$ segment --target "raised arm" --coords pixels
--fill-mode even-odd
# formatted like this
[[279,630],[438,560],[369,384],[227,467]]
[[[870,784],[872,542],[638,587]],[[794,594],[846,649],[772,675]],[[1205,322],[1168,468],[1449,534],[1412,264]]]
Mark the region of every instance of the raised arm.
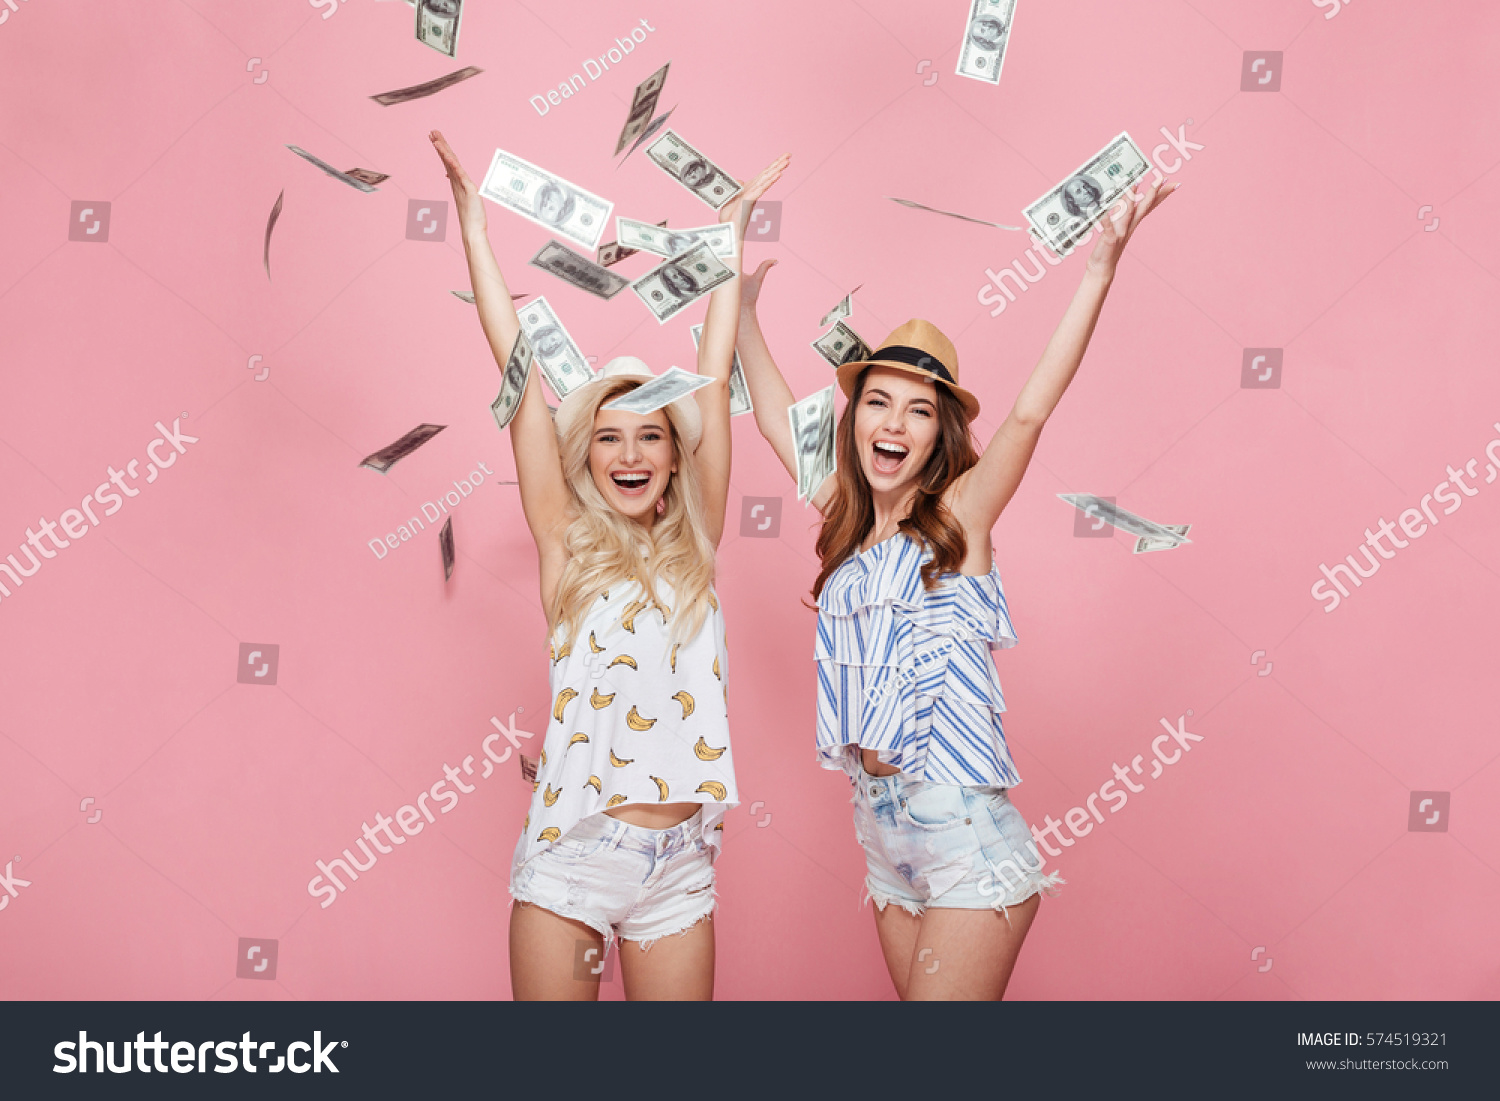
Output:
[[747,184],[740,180],[741,191],[721,209],[719,221],[732,227],[735,237],[735,255],[726,262],[736,276],[713,289],[698,352],[698,373],[718,379],[721,385],[706,386],[694,393],[703,417],[703,435],[696,455],[702,482],[703,502],[710,541],[717,545],[722,535],[728,499],[731,465],[730,398],[729,383],[737,335],[745,228],[755,203],[779,177],[789,162],[789,155],[783,155]]
[[[759,325],[757,312],[758,298],[765,276],[777,260],[771,259],[761,263],[754,273],[741,277],[738,348],[758,428],[794,481],[796,477],[796,450],[790,427],[788,410],[796,399],[774,361]],[[813,495],[811,502],[821,513],[835,485],[835,475],[830,475]]]
[[[548,593],[549,564],[561,565],[563,531],[567,522],[570,493],[563,475],[556,435],[535,367],[509,426],[523,509],[542,561],[543,594]],[[487,235],[487,220],[482,198],[439,130],[428,135],[444,164],[451,184],[479,318],[498,367],[503,372],[521,327],[519,319]]]
[[1102,222],[1102,232],[1089,258],[1079,287],[1035,368],[1019,393],[1013,407],[985,449],[978,463],[955,482],[950,506],[969,534],[988,533],[1020,484],[1044,426],[1077,372],[1090,340],[1126,243],[1145,216],[1178,188],[1176,183],[1163,188],[1160,181],[1133,198],[1124,197]]

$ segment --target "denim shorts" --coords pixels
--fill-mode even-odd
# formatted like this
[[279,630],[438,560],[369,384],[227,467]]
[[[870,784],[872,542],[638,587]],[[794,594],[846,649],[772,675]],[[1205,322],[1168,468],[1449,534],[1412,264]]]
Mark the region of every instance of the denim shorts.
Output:
[[680,824],[659,830],[634,825],[600,812],[580,821],[560,839],[525,863],[512,868],[510,891],[515,901],[533,904],[564,917],[581,921],[602,935],[607,953],[613,936],[638,943],[645,950],[660,936],[683,933],[714,911],[716,894],[712,847],[702,834],[702,810]]
[[864,771],[857,748],[847,756],[845,767],[853,787],[854,829],[867,857],[866,902],[872,899],[881,910],[894,901],[916,916],[929,906],[959,909],[998,909],[1002,912],[1041,891],[1053,896],[1062,880],[1059,873],[1042,874],[1047,857],[1041,854],[1023,817],[1003,789],[926,782],[902,773],[880,778]]

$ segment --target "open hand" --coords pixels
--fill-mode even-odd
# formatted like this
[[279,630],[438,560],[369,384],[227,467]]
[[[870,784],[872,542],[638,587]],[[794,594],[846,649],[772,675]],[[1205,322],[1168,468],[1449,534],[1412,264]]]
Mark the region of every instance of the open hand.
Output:
[[474,229],[484,230],[487,224],[484,202],[472,180],[465,171],[440,131],[434,130],[428,134],[442,161],[451,185],[456,212],[463,230]]
[[735,223],[737,240],[742,241],[756,201],[774,184],[788,165],[791,157],[789,153],[781,156],[748,183],[738,180],[741,190],[720,209],[719,216],[720,223]]
[[777,263],[777,259],[769,259],[762,262],[754,272],[747,275],[742,275],[740,279],[740,303],[742,311],[754,311],[764,278],[767,272]]
[[1167,183],[1159,179],[1154,185],[1138,193],[1128,189],[1102,221],[1102,232],[1088,260],[1088,269],[1098,273],[1112,275],[1119,258],[1133,233],[1145,217],[1181,186],[1178,182]]

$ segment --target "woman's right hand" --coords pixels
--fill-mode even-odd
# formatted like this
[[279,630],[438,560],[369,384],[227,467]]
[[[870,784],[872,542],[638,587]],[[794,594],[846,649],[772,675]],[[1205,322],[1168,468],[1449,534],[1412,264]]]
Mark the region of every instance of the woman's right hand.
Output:
[[740,303],[742,313],[754,313],[763,280],[767,272],[777,263],[777,259],[769,259],[762,262],[754,272],[748,275],[742,275],[740,281]]
[[484,230],[487,226],[487,221],[484,202],[472,180],[465,171],[440,131],[434,130],[428,134],[443,163],[451,185],[457,215],[462,229],[466,231],[472,229]]

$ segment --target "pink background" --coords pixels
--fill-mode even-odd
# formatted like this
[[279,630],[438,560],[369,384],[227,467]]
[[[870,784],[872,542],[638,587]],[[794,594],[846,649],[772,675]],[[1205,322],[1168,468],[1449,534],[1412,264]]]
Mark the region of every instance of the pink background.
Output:
[[[808,347],[823,311],[861,282],[852,324],[872,345],[909,316],[930,318],[954,339],[987,442],[1042,349],[1082,273],[1075,255],[993,318],[975,296],[1027,243],[1021,235],[897,207],[890,195],[1007,223],[1123,128],[1148,150],[1164,126],[1204,146],[1174,173],[1184,190],[1149,220],[1127,252],[1090,351],[994,538],[1021,645],[997,655],[1027,819],[1060,818],[1181,715],[1203,742],[1056,861],[1069,884],[1042,906],[1009,992],[1017,998],[1493,998],[1500,994],[1500,776],[1495,679],[1500,488],[1484,485],[1484,446],[1500,434],[1496,279],[1500,272],[1500,116],[1493,110],[1500,13],[1478,0],[1414,8],[1356,2],[1329,18],[1309,0],[1049,4],[1023,0],[998,88],[953,75],[966,3],[574,4],[469,0],[456,62],[416,42],[405,3],[350,0],[325,19],[306,0],[24,1],[0,28],[1,251],[0,558],[147,447],[158,419],[199,437],[170,469],[0,602],[0,856],[27,885],[0,892],[0,994],[8,998],[508,998],[506,875],[529,790],[509,763],[323,909],[306,891],[315,868],[478,749],[494,716],[540,734],[548,699],[535,555],[513,487],[486,483],[454,512],[458,566],[445,585],[433,528],[379,561],[367,546],[483,463],[513,479],[510,447],[487,410],[500,378],[471,308],[448,293],[469,284],[453,219],[441,244],[405,239],[408,200],[450,200],[427,130],[442,128],[477,180],[500,145],[614,201],[616,213],[686,227],[714,217],[638,152],[618,169],[610,156],[635,84],[669,59],[670,125],[741,177],[789,150],[779,242],[750,244],[749,265],[777,256],[762,305],[769,340],[799,397],[828,384],[830,370]],[[845,779],[813,764],[812,614],[799,605],[815,574],[812,521],[747,417],[735,421],[734,497],[718,564],[734,659],[731,713],[744,805],[730,814],[720,872],[718,996],[729,998],[892,998],[862,889]],[[489,233],[514,289],[548,296],[586,354],[691,366],[690,314],[660,328],[629,291],[604,304],[525,264],[548,234],[492,205]],[[1319,573],[1476,456],[1479,491],[1329,613],[1308,592]],[[1157,522],[1192,523],[1190,546],[1137,557],[1130,537],[1078,538],[1063,492],[1100,493]],[[529,104],[646,17],[655,30],[633,54],[542,118]],[[384,477],[356,464],[424,420],[450,427]],[[367,97],[472,64],[486,72],[431,98],[386,109]],[[291,155],[284,146],[392,174],[375,195],[356,192]],[[779,538],[739,535],[742,496],[783,498]],[[278,941],[275,981],[235,978],[240,937]],[[1245,52],[1284,51],[1279,92],[1239,91]],[[240,643],[279,645],[276,685],[237,683]],[[107,243],[68,241],[72,202],[111,203]],[[1451,792],[1447,831],[1409,831],[1411,791]],[[1284,348],[1279,388],[1241,388],[1242,352]],[[260,259],[266,215],[285,188],[268,281]]]

